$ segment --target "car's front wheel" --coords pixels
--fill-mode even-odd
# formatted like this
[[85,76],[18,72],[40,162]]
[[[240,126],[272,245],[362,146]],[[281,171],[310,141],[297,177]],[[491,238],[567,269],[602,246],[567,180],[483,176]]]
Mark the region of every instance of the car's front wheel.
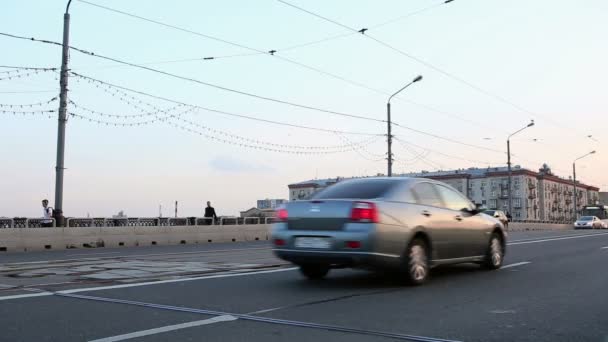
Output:
[[428,247],[425,241],[419,238],[412,240],[407,249],[405,255],[405,263],[404,267],[406,268],[405,273],[407,282],[412,285],[420,285],[424,283],[429,279],[430,271],[428,254]]
[[504,250],[503,246],[502,239],[499,234],[493,233],[490,239],[488,247],[486,253],[485,260],[484,264],[486,268],[493,270],[498,269],[502,266],[504,257]]
[[328,273],[330,269],[328,265],[314,264],[303,264],[305,265],[300,265],[300,271],[303,275],[309,279],[313,279],[315,280],[324,278]]

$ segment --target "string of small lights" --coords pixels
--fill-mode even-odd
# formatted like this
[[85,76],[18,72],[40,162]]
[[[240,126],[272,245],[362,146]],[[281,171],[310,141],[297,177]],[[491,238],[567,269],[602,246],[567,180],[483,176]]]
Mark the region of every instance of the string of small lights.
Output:
[[[359,149],[355,150],[356,153],[361,157],[366,160],[373,162],[377,162],[382,161],[386,159],[383,155],[375,154],[369,151],[366,147],[367,146],[363,146]],[[352,141],[345,136],[339,133],[335,134],[342,140],[348,143],[352,143]]]
[[324,146],[308,146],[284,144],[273,143],[264,141],[258,139],[248,138],[212,128],[186,119],[180,118],[178,120],[191,126],[199,128],[212,133],[248,142],[259,145],[264,145],[289,149],[316,150],[339,150],[351,147],[356,150],[358,148],[366,145],[377,140],[380,137],[371,137],[358,142],[350,142],[344,145]]
[[[440,164],[436,162],[432,161],[427,158],[430,154],[430,151],[423,148],[423,152],[419,153],[412,148],[407,144],[400,140],[397,140],[408,152],[414,156],[414,160],[423,162],[431,167],[438,169],[444,169],[443,165]],[[398,160],[398,162],[405,162],[402,160]]]
[[0,109],[0,113],[4,114],[23,115],[48,115],[50,119],[51,118],[51,114],[49,113],[53,113],[57,111],[56,109],[44,110],[46,109],[34,110],[25,111],[23,110],[16,110],[12,109],[10,110]]
[[52,71],[49,69],[34,69],[36,70],[27,69],[23,70],[19,69],[15,69],[4,73],[3,75],[0,75],[0,81],[8,80],[12,80],[24,78],[39,74],[48,71]]
[[328,133],[338,133],[352,135],[381,136],[385,134],[347,131],[331,129],[301,125],[290,123],[264,119],[254,116],[234,113],[211,108],[198,105],[194,105],[160,96],[114,84],[87,76],[74,72],[70,73],[77,77],[92,81],[101,85],[105,85],[112,88],[115,88],[151,98],[171,103],[180,104],[188,106],[192,106],[200,109],[206,111],[224,115],[234,117],[283,126],[302,129],[311,130]]
[[492,162],[465,158],[458,156],[453,155],[442,152],[418,145],[408,141],[403,140],[397,137],[392,138],[400,143],[405,144],[412,146],[431,152],[450,158],[469,162],[479,164],[490,165],[492,165],[501,164],[497,162]]
[[78,83],[85,83],[89,84],[94,87],[103,91],[107,94],[116,99],[126,104],[143,113],[151,110],[161,110],[161,108],[155,105],[134,96],[121,89],[114,87],[110,85],[97,80],[92,79],[83,77],[81,75],[71,72],[69,76]]
[[264,151],[282,153],[300,155],[325,155],[349,152],[353,150],[351,147],[339,150],[331,151],[312,151],[292,150],[288,150],[271,147],[267,147],[263,146],[248,144],[243,142],[237,142],[226,139],[221,137],[213,136],[187,126],[185,126],[175,122],[169,121],[168,124],[174,126],[174,127],[215,141],[235,146]]
[[49,104],[57,100],[58,98],[59,97],[54,97],[46,101],[36,102],[38,103],[20,104],[4,104],[0,103],[0,108],[30,108],[42,106]]
[[172,119],[180,121],[185,124],[190,128],[194,127],[202,129],[212,134],[218,135],[257,145],[277,147],[283,150],[287,149],[306,150],[323,150],[331,152],[338,152],[349,149],[354,150],[369,143],[376,141],[379,137],[372,137],[359,142],[349,143],[345,145],[329,146],[306,146],[282,144],[273,143],[241,136],[216,129],[185,119],[180,117],[198,110],[196,106],[187,106],[187,109],[177,114],[170,113],[174,110],[185,107],[180,105],[164,110],[147,113],[144,116],[152,116],[155,118],[147,120],[132,122],[124,122],[110,121],[93,117],[78,112],[81,110],[88,112],[89,114],[112,118],[129,119],[136,117],[143,117],[143,114],[130,115],[108,114],[77,105],[72,101],[70,102],[77,110],[69,112],[71,116],[76,118],[103,125],[118,127],[132,127],[149,125],[158,122],[164,122]]
[[167,121],[171,118],[181,117],[182,115],[186,115],[194,110],[194,108],[187,108],[187,109],[176,114],[172,114],[167,111],[162,111],[167,115],[163,116],[157,114],[153,119],[146,120],[133,122],[122,122],[110,121],[101,119],[97,119],[89,116],[80,114],[76,112],[71,111],[69,115],[76,118],[85,120],[91,122],[108,126],[121,127],[132,127],[149,125],[158,122],[163,122]]
[[146,112],[137,114],[129,114],[125,115],[121,114],[111,114],[91,109],[80,105],[76,103],[72,100],[69,100],[69,103],[75,107],[77,111],[82,111],[87,112],[90,114],[98,115],[102,117],[117,118],[123,119],[140,118],[154,116],[158,116],[162,113],[169,115],[173,111],[183,107],[183,105],[176,105],[167,109],[163,109],[159,108],[153,111]]

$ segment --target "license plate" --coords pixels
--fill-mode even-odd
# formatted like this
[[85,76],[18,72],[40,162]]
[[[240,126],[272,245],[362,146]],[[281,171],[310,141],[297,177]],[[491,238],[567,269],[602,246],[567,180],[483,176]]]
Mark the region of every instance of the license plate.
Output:
[[317,237],[297,237],[294,244],[296,248],[300,248],[321,249],[329,249],[331,246],[331,242],[329,238]]

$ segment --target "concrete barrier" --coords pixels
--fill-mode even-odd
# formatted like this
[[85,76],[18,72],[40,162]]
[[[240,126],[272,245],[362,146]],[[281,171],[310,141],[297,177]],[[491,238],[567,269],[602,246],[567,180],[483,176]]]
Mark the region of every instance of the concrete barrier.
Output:
[[8,228],[0,229],[0,251],[9,252],[82,248],[163,245],[215,243],[220,242],[268,241],[270,225],[258,225],[218,226],[159,226],[147,227],[143,226],[99,227],[35,228]]
[[555,230],[572,230],[574,225],[570,224],[559,224],[537,223],[529,223],[511,222],[508,227],[508,231],[532,231]]
[[[199,226],[131,226],[109,227],[25,228],[6,228],[0,229],[0,251],[13,252],[52,249],[107,247],[160,245],[193,244],[198,244],[224,242],[236,242],[268,240],[270,225],[263,224],[255,225]],[[564,224],[524,223],[512,222],[509,226],[509,231],[550,230],[566,230],[573,229],[572,225]]]

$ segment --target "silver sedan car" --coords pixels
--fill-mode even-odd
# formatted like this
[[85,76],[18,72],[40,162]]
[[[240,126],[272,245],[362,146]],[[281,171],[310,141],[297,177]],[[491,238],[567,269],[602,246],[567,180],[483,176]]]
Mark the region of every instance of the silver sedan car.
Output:
[[479,263],[490,269],[498,269],[502,265],[505,251],[506,235],[502,222],[485,214],[455,189],[444,183],[428,179],[377,177],[342,181],[317,193],[309,200],[291,202],[277,211],[276,222],[273,226],[271,236],[274,254],[297,265],[305,276],[312,279],[324,278],[331,268],[347,267],[398,270],[409,283],[416,285],[421,284],[428,280],[431,267],[439,265],[461,263]]

